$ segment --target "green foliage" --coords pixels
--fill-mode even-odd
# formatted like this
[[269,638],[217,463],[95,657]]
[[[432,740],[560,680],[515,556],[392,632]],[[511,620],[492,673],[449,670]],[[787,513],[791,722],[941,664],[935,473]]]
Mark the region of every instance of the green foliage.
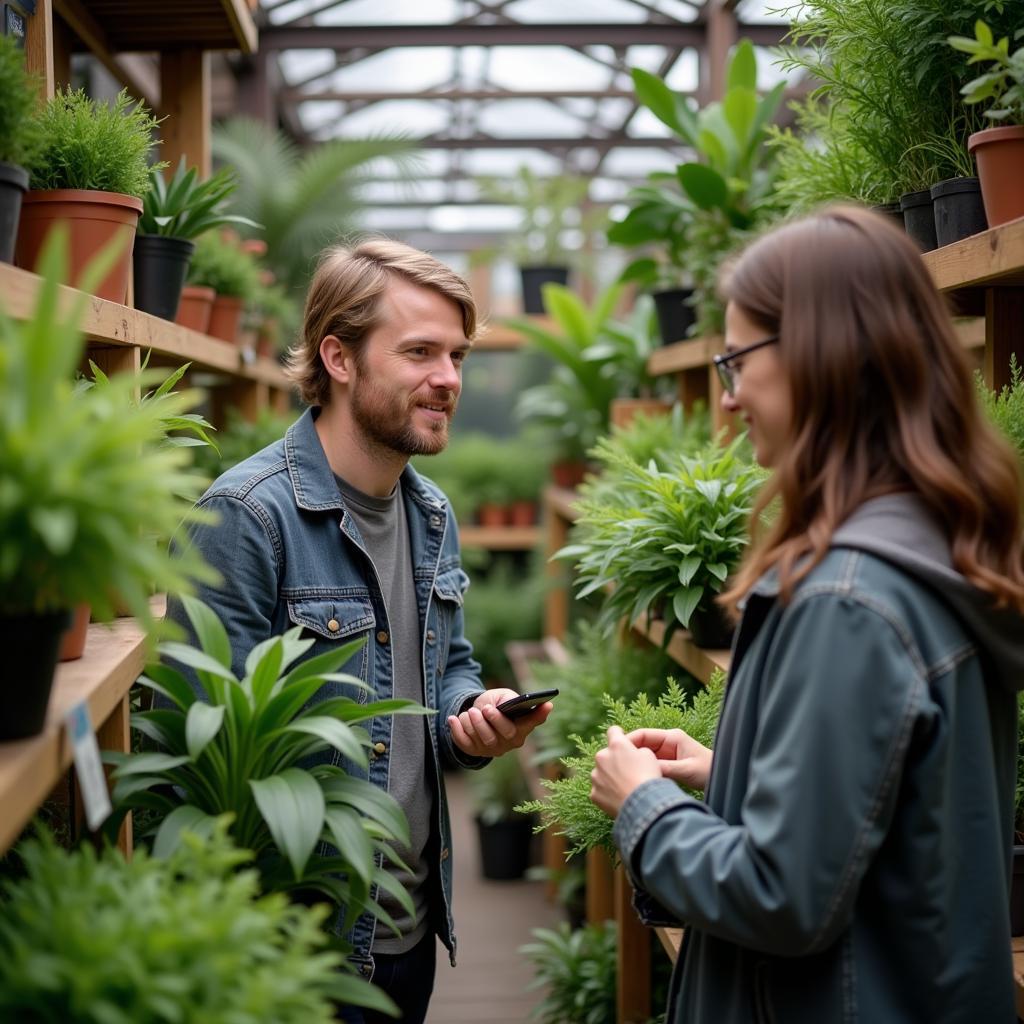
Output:
[[968,135],[985,124],[978,111],[961,103],[960,90],[967,80],[966,67],[948,45],[947,38],[971,33],[977,19],[985,15],[998,30],[1011,32],[1020,19],[1015,5],[987,0],[811,0],[781,8],[795,20],[781,66],[786,71],[802,70],[823,84],[792,106],[796,116],[796,131],[775,136],[780,158],[780,191],[801,210],[835,198],[852,198],[868,203],[892,202],[905,192],[920,190],[949,177],[973,174],[973,162],[965,146]]
[[564,922],[555,929],[533,929],[534,941],[523,946],[519,950],[533,965],[536,975],[530,989],[546,988],[545,997],[531,1013],[531,1017],[545,1024],[609,1024],[616,1019],[617,933],[615,922],[609,921],[573,931]]
[[211,448],[195,448],[195,463],[209,477],[215,479],[228,469],[283,437],[297,415],[293,412],[283,415],[268,409],[261,409],[254,421],[247,420],[235,409],[228,409],[227,426],[218,433],[218,450]]
[[31,176],[30,187],[35,190],[76,189],[105,191],[143,198],[150,188],[148,157],[157,140],[152,136],[159,123],[144,105],[136,102],[124,89],[110,104],[89,98],[83,90],[58,90],[37,114],[42,144],[29,165]]
[[237,243],[223,238],[216,231],[202,236],[196,241],[196,247],[190,263],[187,278],[189,284],[211,287],[220,295],[238,297],[248,301],[255,299],[260,291],[259,270],[254,258],[239,247]]
[[515,818],[515,808],[530,797],[530,791],[517,752],[512,751],[494,759],[481,769],[466,773],[475,813],[483,825],[491,825]]
[[127,863],[115,849],[98,854],[88,844],[68,854],[47,837],[25,843],[17,850],[27,869],[27,878],[1,886],[0,905],[0,1018],[25,1024],[199,1024],[216,1021],[243,1024],[326,1024],[333,1019],[332,1001],[371,1006],[393,1013],[391,1000],[364,981],[341,972],[341,955],[325,950],[326,938],[320,926],[327,909],[293,906],[280,894],[260,896],[256,871],[243,867],[252,855],[231,847],[222,820],[205,841],[189,833],[172,857],[160,861],[139,849]]
[[194,167],[187,170],[184,155],[171,180],[167,182],[159,168],[150,168],[150,188],[144,198],[144,208],[139,224],[139,233],[191,239],[229,223],[256,228],[260,226],[247,218],[226,213],[222,208],[225,201],[236,189],[235,173],[225,167],[206,180],[198,180],[198,169]]
[[613,479],[605,479],[596,493],[585,490],[577,504],[580,512],[570,544],[556,553],[555,557],[575,561],[579,599],[598,591],[604,595],[598,622],[609,633],[624,617],[630,624],[659,611],[666,624],[666,644],[677,627],[686,628],[695,609],[703,607],[722,590],[730,573],[736,568],[749,541],[748,528],[753,501],[766,475],[757,465],[741,456],[742,436],[723,449],[716,443],[694,456],[678,455],[665,471],[652,463],[642,467],[603,439],[595,451]]
[[1010,369],[1011,381],[997,394],[989,388],[979,371],[975,376],[976,390],[979,401],[990,420],[1014,446],[1024,464],[1024,375],[1015,355],[1011,355]]
[[198,397],[194,392],[160,395],[159,400],[136,401],[136,390],[157,383],[160,373],[115,374],[101,387],[76,387],[72,378],[84,352],[80,325],[92,285],[108,270],[113,247],[95,259],[82,283],[83,290],[63,313],[57,300],[58,282],[65,278],[67,233],[54,231],[41,260],[42,282],[34,314],[19,324],[0,312],[0,595],[0,609],[44,612],[89,603],[98,618],[110,618],[122,602],[149,627],[153,622],[148,602],[152,587],[173,592],[189,589],[192,580],[215,578],[195,553],[173,559],[154,538],[171,536],[182,521],[206,521],[186,497],[202,489],[203,481],[189,470],[189,456],[181,447],[164,445],[168,423],[181,418]]
[[[614,858],[618,857],[613,837],[613,820],[590,801],[591,775],[596,753],[606,745],[606,736],[598,735],[586,740],[575,736],[578,754],[560,759],[568,774],[562,779],[540,781],[551,793],[542,800],[523,803],[517,810],[541,814],[538,832],[552,827],[569,842],[569,855],[597,847],[605,849]],[[664,692],[653,705],[646,694],[640,694],[627,705],[625,700],[605,697],[606,726],[618,725],[627,733],[639,729],[681,729],[705,746],[712,747],[725,689],[725,674],[716,669],[706,688],[695,694],[690,702],[674,679],[669,679]]]
[[[389,843],[409,843],[408,825],[400,807],[387,792],[331,763],[302,768],[313,755],[336,751],[354,765],[367,769],[370,734],[357,723],[385,715],[433,713],[405,699],[360,703],[345,695],[314,702],[327,682],[341,682],[365,690],[360,680],[336,672],[361,647],[362,639],[302,661],[314,641],[301,638],[302,626],[257,644],[247,655],[243,679],[234,677],[228,634],[214,612],[199,600],[185,597],[184,606],[200,643],[198,647],[170,641],[160,644],[161,663],[149,666],[138,682],[166,698],[173,706],[133,714],[131,726],[156,744],[156,752],[130,753],[104,752],[104,761],[115,766],[112,798],[116,807],[107,827],[112,832],[129,809],[144,808],[158,815],[152,849],[160,857],[177,849],[186,830],[208,835],[220,814],[233,813],[231,834],[237,844],[254,852],[264,891],[313,890],[346,909],[348,926],[367,908],[393,929],[395,923],[369,895],[374,884],[392,894],[412,913],[412,904],[402,885],[380,866],[384,858],[400,864]],[[191,668],[198,681],[198,694],[169,659]],[[334,844],[338,852],[326,854],[316,850],[320,843]]]
[[34,117],[38,94],[37,82],[27,72],[24,52],[18,45],[14,33],[0,36],[0,96],[3,100],[0,104],[0,161],[28,167],[41,142],[37,122]]
[[259,329],[269,333],[274,351],[285,351],[298,335],[302,323],[303,311],[301,305],[277,282],[270,284],[263,284],[251,303],[252,312],[259,321]]
[[362,140],[339,140],[320,143],[304,151],[279,130],[254,120],[236,118],[218,125],[213,132],[212,149],[217,160],[235,168],[239,184],[231,202],[231,210],[264,226],[260,234],[269,246],[265,262],[288,291],[300,297],[306,290],[316,256],[325,246],[353,233],[358,228],[358,218],[365,205],[359,194],[384,171],[413,180],[419,164],[411,152],[415,142],[398,136],[383,136]]
[[[980,19],[975,23],[975,35],[973,39],[960,36],[949,37],[948,42],[954,49],[970,54],[969,65],[987,61],[994,65],[993,69],[967,83],[961,90],[965,103],[974,104],[990,99],[994,102],[985,112],[985,117],[997,121],[1008,120],[1015,124],[1024,125],[1024,46],[1017,48],[1011,56],[1009,52],[1009,38],[1005,36],[996,42],[988,25]],[[1024,33],[1022,28],[1015,35],[1019,39]]]
[[552,760],[569,755],[576,749],[575,736],[588,740],[603,732],[607,715],[603,697],[628,701],[642,693],[654,698],[663,690],[665,677],[672,671],[672,664],[664,652],[649,646],[624,645],[602,634],[592,623],[580,622],[569,646],[569,659],[566,664],[536,663],[531,665],[532,688],[558,688],[560,692],[553,712],[543,727],[532,735],[543,760]]

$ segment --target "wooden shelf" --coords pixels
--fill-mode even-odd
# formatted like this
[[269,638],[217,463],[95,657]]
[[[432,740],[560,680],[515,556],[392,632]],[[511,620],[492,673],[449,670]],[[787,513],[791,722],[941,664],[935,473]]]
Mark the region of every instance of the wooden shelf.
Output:
[[[83,658],[58,665],[49,704],[46,723],[42,734],[23,740],[0,744],[0,807],[4,808],[0,821],[0,852],[7,849],[59,781],[72,762],[71,746],[67,739],[64,719],[69,710],[83,700],[87,702],[93,727],[97,730],[113,713],[143,670],[146,659],[145,636],[134,618],[120,618],[109,624],[93,624],[89,626]],[[154,602],[154,615],[163,616],[163,598]]]
[[516,527],[512,526],[496,527],[487,527],[470,525],[459,528],[460,545],[464,548],[475,547],[493,551],[522,551],[531,550],[539,544],[541,539],[541,531],[539,526]]
[[[109,346],[134,346],[152,350],[155,355],[183,362],[190,361],[195,367],[228,373],[236,377],[258,381],[283,390],[290,388],[281,367],[270,359],[259,359],[247,366],[241,349],[225,341],[207,336],[135,309],[92,296],[86,308],[82,329],[91,343]],[[15,319],[26,319],[33,313],[42,279],[31,272],[5,264],[0,264],[0,299],[8,315]],[[70,303],[78,292],[70,287],[60,287],[60,303]]]
[[936,286],[941,290],[947,292],[986,286],[1024,286],[1024,217],[925,254],[923,258]]
[[580,514],[575,504],[579,497],[576,491],[570,489],[548,486],[544,492],[544,505],[565,522],[572,523],[576,522]]
[[[730,651],[722,649],[711,649],[701,648],[696,645],[688,632],[677,630],[673,635],[666,649],[669,656],[678,664],[706,685],[715,669],[728,672],[730,664]],[[633,629],[659,647],[663,644],[666,628],[665,623],[661,620],[653,620],[648,627],[640,620],[634,624]]]
[[[525,346],[526,342],[525,336],[513,328],[497,322],[487,326],[474,343],[474,351],[515,351]],[[523,318],[546,330],[557,330],[555,323],[549,316],[525,315]]]
[[710,337],[691,339],[664,346],[655,351],[648,359],[647,370],[651,375],[666,375],[710,366],[712,356],[724,350],[724,339],[718,335]]

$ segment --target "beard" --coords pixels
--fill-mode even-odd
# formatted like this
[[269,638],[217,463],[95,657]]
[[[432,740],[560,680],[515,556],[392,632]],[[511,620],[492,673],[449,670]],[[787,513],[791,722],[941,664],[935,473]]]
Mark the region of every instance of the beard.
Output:
[[[365,438],[371,445],[406,457],[437,454],[445,448],[448,442],[448,427],[456,405],[456,395],[447,391],[433,391],[406,399],[396,392],[383,387],[374,380],[364,377],[351,392],[351,409],[353,420]],[[416,406],[424,404],[441,406],[447,408],[447,417],[442,421],[432,422],[426,430],[417,428],[413,421]]]

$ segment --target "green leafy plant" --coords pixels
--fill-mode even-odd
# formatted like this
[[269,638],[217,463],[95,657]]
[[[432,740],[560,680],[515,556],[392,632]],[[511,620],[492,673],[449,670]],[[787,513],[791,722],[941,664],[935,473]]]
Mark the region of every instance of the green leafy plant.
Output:
[[976,391],[979,401],[990,420],[1015,447],[1023,463],[1024,461],[1024,375],[1015,355],[1011,355],[1010,368],[1010,383],[1004,386],[998,394],[989,388],[980,372],[975,375]]
[[159,168],[151,168],[149,173],[150,187],[143,200],[143,212],[139,222],[139,233],[190,239],[227,224],[231,224],[256,228],[260,226],[248,218],[224,212],[223,205],[236,188],[236,177],[230,168],[223,168],[205,180],[199,180],[197,167],[187,169],[183,156],[169,183]]
[[519,951],[534,965],[535,979],[529,988],[546,990],[544,998],[531,1013],[532,1018],[546,1024],[608,1024],[616,1019],[616,987],[618,942],[615,922],[608,921],[573,931],[564,922],[555,929],[533,929],[532,934],[534,941],[521,947]]
[[257,296],[260,288],[258,267],[253,257],[241,249],[237,243],[222,237],[215,231],[201,236],[196,242],[196,247],[190,262],[187,278],[189,284],[211,287],[220,295],[230,296],[250,300]]
[[[589,800],[595,754],[607,744],[602,733],[587,740],[576,736],[577,753],[560,759],[567,775],[558,780],[542,779],[540,784],[551,792],[543,799],[519,805],[519,811],[539,814],[541,819],[538,831],[551,828],[568,840],[570,855],[598,847],[606,850],[615,860],[618,856],[613,837],[614,821]],[[689,699],[674,679],[669,678],[664,691],[653,705],[646,694],[641,694],[628,703],[605,696],[606,726],[619,725],[626,733],[639,729],[681,729],[706,747],[712,747],[725,689],[725,674],[716,669],[705,688]]]
[[156,141],[153,135],[159,124],[144,105],[138,103],[124,90],[109,104],[88,97],[83,90],[60,90],[41,108],[37,116],[42,145],[28,166],[31,175],[30,188],[37,190],[71,189],[98,190],[143,198],[150,188],[148,157]]
[[0,1018],[25,1024],[196,1024],[216,1021],[237,1024],[327,1024],[334,1019],[334,1004],[369,1006],[393,1015],[397,1008],[383,992],[345,971],[341,955],[325,950],[327,939],[321,926],[327,908],[291,906],[282,894],[259,895],[258,873],[246,866],[252,855],[229,844],[223,819],[205,840],[187,833],[180,847],[165,861],[138,850],[128,862],[113,848],[98,854],[88,844],[69,854],[47,837],[22,844],[17,851],[25,866],[26,877],[0,886]]
[[[104,752],[104,761],[115,766],[112,798],[117,810],[106,826],[113,831],[128,810],[141,807],[157,814],[152,849],[163,857],[177,848],[184,830],[208,834],[220,814],[232,812],[231,834],[237,844],[254,852],[264,891],[312,890],[345,907],[347,926],[367,907],[391,928],[394,920],[370,897],[371,886],[380,885],[413,914],[412,904],[402,885],[380,865],[384,859],[400,864],[389,843],[409,840],[407,821],[394,799],[385,791],[331,763],[304,769],[307,757],[334,750],[362,769],[368,766],[369,733],[357,724],[378,716],[400,713],[432,713],[408,700],[358,702],[344,695],[309,704],[329,681],[366,689],[359,680],[336,672],[362,644],[361,639],[300,663],[314,641],[300,639],[302,626],[257,644],[247,656],[243,679],[234,677],[229,636],[214,612],[199,600],[185,597],[184,605],[200,647],[169,641],[159,645],[164,662],[149,666],[139,684],[163,696],[172,705],[132,715],[132,727],[157,745],[157,751],[131,754]],[[168,658],[192,669],[198,681],[198,693]],[[319,843],[335,844],[337,853],[315,852]]]
[[0,161],[27,167],[41,143],[37,122],[33,116],[39,93],[37,81],[27,72],[24,52],[18,45],[14,33],[0,36],[0,95],[4,98],[0,106]]
[[84,352],[80,324],[89,299],[87,286],[99,279],[108,267],[112,249],[95,260],[83,280],[83,290],[62,312],[57,290],[66,266],[67,233],[55,230],[45,249],[41,264],[42,282],[33,315],[20,324],[0,314],[0,610],[45,612],[89,603],[98,619],[110,618],[123,603],[148,626],[154,625],[149,605],[150,590],[187,591],[194,579],[215,580],[215,576],[194,552],[173,559],[153,538],[172,536],[182,521],[207,521],[183,496],[200,491],[204,481],[189,469],[189,456],[182,448],[164,445],[168,421],[182,416],[199,398],[195,392],[162,395],[159,401],[137,402],[136,390],[157,383],[160,373],[114,374],[102,387],[80,388],[72,380]]
[[[984,117],[997,121],[1007,121],[1024,126],[1024,46],[1018,47],[1011,55],[1009,51],[1009,38],[1005,36],[996,41],[991,30],[985,22],[979,19],[975,24],[975,37],[951,36],[947,41],[956,50],[970,54],[968,65],[989,61],[993,66],[991,70],[967,83],[961,90],[965,103],[975,104],[992,99],[992,104],[984,113]],[[1023,29],[1017,31],[1015,38],[1020,38],[1024,33]]]
[[605,596],[598,621],[609,633],[623,618],[631,624],[658,611],[666,624],[666,642],[678,627],[686,628],[696,608],[706,608],[738,564],[749,541],[748,522],[756,494],[765,478],[764,471],[740,454],[746,439],[741,436],[724,448],[715,443],[696,456],[679,455],[667,470],[637,464],[604,440],[597,445],[596,454],[614,476],[617,487],[603,485],[596,499],[585,490],[578,504],[580,514],[570,544],[556,553],[555,557],[575,561],[579,598],[601,591]]
[[514,751],[493,759],[484,767],[467,775],[475,814],[482,824],[490,825],[516,818],[516,807],[530,797],[530,791],[517,753]]

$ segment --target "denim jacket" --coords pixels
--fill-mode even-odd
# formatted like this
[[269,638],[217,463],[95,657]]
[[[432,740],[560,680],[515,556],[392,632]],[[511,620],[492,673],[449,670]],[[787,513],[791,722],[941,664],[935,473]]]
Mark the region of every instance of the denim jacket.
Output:
[[[235,674],[243,673],[246,654],[259,642],[301,624],[316,642],[304,657],[313,657],[362,636],[368,641],[341,671],[368,683],[371,692],[341,683],[328,683],[319,695],[326,699],[343,694],[359,701],[390,699],[393,687],[389,629],[409,627],[388,622],[377,581],[356,526],[343,501],[313,424],[316,410],[310,409],[290,428],[284,438],[223,473],[198,504],[219,514],[219,524],[193,526],[190,539],[224,579],[218,588],[202,587],[197,595],[218,613],[231,639]],[[464,755],[453,743],[446,717],[459,712],[481,692],[480,670],[463,630],[463,596],[470,581],[461,567],[456,525],[442,491],[407,466],[401,475],[418,607],[426,703],[438,713],[429,719],[432,759],[436,814],[433,843],[425,853],[430,864],[439,866],[431,884],[441,886],[431,906],[444,909],[434,926],[455,962],[455,941],[451,907],[452,884],[451,831],[442,774],[443,766],[481,767],[487,760]],[[349,937],[354,949],[352,956],[366,976],[371,974],[375,919],[368,913],[361,916]],[[334,763],[386,789],[388,777],[387,758],[371,756],[368,772],[334,753]],[[390,745],[391,718],[382,716],[366,723],[372,742]],[[180,603],[171,600],[167,615],[188,629]]]

